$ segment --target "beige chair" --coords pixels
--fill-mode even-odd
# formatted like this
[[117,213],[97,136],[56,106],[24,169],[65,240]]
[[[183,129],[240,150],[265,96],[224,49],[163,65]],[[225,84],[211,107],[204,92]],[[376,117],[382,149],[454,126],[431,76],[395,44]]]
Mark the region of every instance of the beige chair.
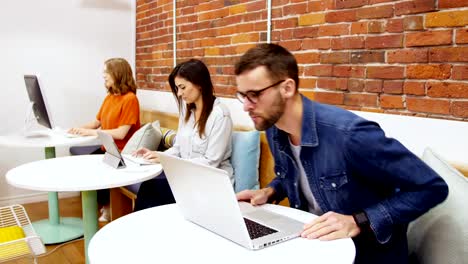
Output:
[[468,262],[468,179],[450,165],[429,148],[424,151],[422,159],[444,179],[449,187],[449,194],[446,200],[417,219],[410,224],[408,230],[408,238],[410,261],[411,263],[432,264],[459,264]]

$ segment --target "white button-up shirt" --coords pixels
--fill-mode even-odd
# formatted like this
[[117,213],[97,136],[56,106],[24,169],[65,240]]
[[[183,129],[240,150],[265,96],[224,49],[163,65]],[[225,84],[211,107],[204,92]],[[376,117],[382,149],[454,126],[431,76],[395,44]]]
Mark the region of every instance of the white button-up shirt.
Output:
[[206,123],[204,135],[200,137],[198,131],[198,124],[195,124],[195,116],[193,110],[187,122],[185,122],[185,110],[182,108],[182,114],[179,118],[179,123],[174,146],[166,151],[166,153],[199,163],[222,169],[228,172],[232,183],[234,183],[233,169],[230,160],[232,148],[232,133],[233,125],[229,110],[226,106],[221,103],[219,99],[216,99],[212,110]]

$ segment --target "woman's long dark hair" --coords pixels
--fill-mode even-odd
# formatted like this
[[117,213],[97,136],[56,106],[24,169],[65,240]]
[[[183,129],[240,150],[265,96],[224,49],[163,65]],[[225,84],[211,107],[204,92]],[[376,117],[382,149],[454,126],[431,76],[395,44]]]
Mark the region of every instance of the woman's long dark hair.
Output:
[[[200,117],[198,121],[198,131],[200,138],[204,133],[207,120],[213,108],[213,105],[216,98],[214,95],[214,90],[209,71],[205,64],[201,61],[196,59],[190,59],[190,60],[180,63],[173,69],[168,79],[172,92],[178,102],[179,112],[182,112],[182,99],[177,96],[178,88],[175,84],[175,78],[178,77],[182,78],[199,87],[202,97],[203,105]],[[191,110],[196,108],[194,103],[186,104],[186,109],[185,122],[187,122],[190,116]]]

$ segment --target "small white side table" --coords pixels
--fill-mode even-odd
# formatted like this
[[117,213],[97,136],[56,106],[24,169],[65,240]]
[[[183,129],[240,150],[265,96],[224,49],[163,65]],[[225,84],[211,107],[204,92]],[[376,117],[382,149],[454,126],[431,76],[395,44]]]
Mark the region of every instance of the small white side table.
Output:
[[[33,222],[33,225],[37,233],[42,239],[44,244],[54,244],[69,241],[77,238],[83,236],[83,223],[80,218],[72,217],[60,217],[59,213],[58,192],[48,192],[48,208],[49,218]],[[88,144],[99,144],[99,143],[96,137],[74,137],[70,138],[58,133],[54,133],[54,131],[50,131],[46,135],[34,137],[27,137],[17,134],[4,135],[0,136],[0,146],[16,148],[27,147],[31,147],[44,148],[45,154],[45,159],[51,159],[56,157],[55,148],[61,146],[70,146]]]
[[83,155],[79,156],[71,156],[37,161],[21,165],[7,172],[6,178],[8,183],[14,186],[21,188],[34,190],[58,192],[59,191],[81,191],[82,195],[83,217],[85,244],[85,251],[86,257],[89,242],[92,237],[98,230],[97,199],[96,190],[124,186],[144,181],[155,177],[161,173],[163,167],[159,164],[140,166],[135,165],[122,169],[115,169],[106,164],[102,160],[104,155]]

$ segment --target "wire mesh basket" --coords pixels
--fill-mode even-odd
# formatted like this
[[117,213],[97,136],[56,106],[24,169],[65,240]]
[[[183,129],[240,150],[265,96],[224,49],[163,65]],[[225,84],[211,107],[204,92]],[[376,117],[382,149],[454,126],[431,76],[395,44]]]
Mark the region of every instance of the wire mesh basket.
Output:
[[32,257],[36,264],[36,256],[45,253],[45,248],[40,238],[36,233],[23,206],[19,205],[11,205],[13,206],[0,207],[0,263],[23,257]]

